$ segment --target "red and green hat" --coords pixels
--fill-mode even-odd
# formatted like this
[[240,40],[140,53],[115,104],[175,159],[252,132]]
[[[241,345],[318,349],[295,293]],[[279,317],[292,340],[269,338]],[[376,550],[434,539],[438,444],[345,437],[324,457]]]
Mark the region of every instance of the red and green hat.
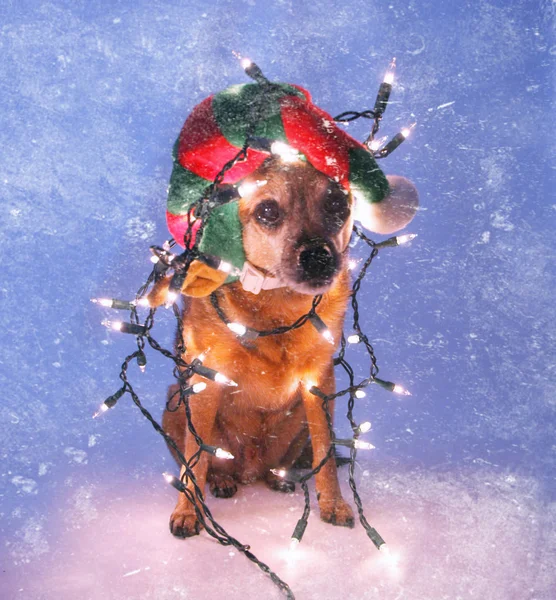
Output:
[[[256,124],[252,136],[286,143],[297,150],[315,168],[338,182],[346,191],[356,192],[358,202],[380,203],[389,192],[389,182],[371,154],[364,146],[337,126],[330,115],[313,104],[309,92],[298,86],[287,84],[273,84],[270,90],[258,84],[243,84],[232,86],[207,98],[195,107],[185,123],[174,148],[174,165],[170,181],[167,206],[168,229],[178,244],[184,246],[184,236],[188,229],[188,211],[213,181],[224,165],[235,157],[244,144],[253,120],[256,106]],[[199,248],[202,253],[218,256],[241,269],[245,261],[237,200],[213,209],[205,226]],[[223,183],[236,184],[259,167],[270,156],[267,152],[248,147],[246,161],[239,162],[225,173]]]

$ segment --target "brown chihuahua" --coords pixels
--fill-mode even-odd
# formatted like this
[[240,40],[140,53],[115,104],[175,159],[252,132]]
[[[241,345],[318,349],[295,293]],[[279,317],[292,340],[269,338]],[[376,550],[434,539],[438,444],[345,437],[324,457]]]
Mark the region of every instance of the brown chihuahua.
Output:
[[[237,387],[224,386],[209,381],[204,392],[189,397],[193,425],[204,443],[223,448],[235,455],[233,460],[221,459],[203,452],[193,470],[198,485],[203,491],[207,480],[213,495],[230,498],[237,490],[237,482],[246,483],[262,478],[274,489],[285,488],[271,469],[292,467],[311,437],[314,466],[318,465],[329,451],[331,440],[322,400],[308,391],[314,384],[327,395],[336,392],[332,357],[335,347],[309,324],[284,334],[258,338],[248,345],[241,342],[218,316],[206,292],[205,297],[192,297],[183,318],[188,363],[210,348],[206,364],[239,383]],[[346,256],[353,223],[352,198],[338,184],[306,162],[300,161],[286,164],[273,158],[244,180],[245,184],[267,182],[263,185],[251,185],[238,203],[246,259],[262,274],[279,282],[280,288],[262,290],[258,295],[244,290],[240,282],[220,286],[222,279],[214,285],[220,306],[230,320],[259,331],[291,324],[311,309],[314,294],[324,295],[317,311],[336,341],[340,340],[350,288]],[[354,527],[353,511],[341,495],[335,462],[332,457],[315,477],[321,519],[332,524]],[[163,426],[189,460],[199,449],[195,439],[188,433],[184,409],[164,412]],[[171,533],[181,538],[199,534],[200,526],[193,505],[181,492],[170,522]],[[161,304],[163,291],[160,285],[151,295],[152,304]],[[176,383],[169,390],[169,398],[178,390]],[[329,409],[333,415],[334,402],[330,402]],[[191,384],[200,380],[194,375]]]

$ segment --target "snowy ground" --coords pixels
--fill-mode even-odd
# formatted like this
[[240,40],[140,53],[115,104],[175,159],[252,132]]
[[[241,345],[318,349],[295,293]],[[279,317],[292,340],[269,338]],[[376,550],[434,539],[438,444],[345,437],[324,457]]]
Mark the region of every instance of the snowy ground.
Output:
[[[353,530],[336,528],[320,521],[314,512],[303,540],[293,556],[288,549],[289,539],[300,513],[303,494],[281,495],[261,485],[241,488],[235,499],[210,501],[211,509],[223,526],[287,581],[298,599],[330,600],[342,598],[423,600],[430,599],[548,600],[554,597],[552,566],[556,558],[553,533],[556,505],[544,503],[536,481],[484,467],[449,473],[418,469],[407,473],[396,467],[374,471],[371,459],[358,474],[368,518],[392,546],[390,558],[376,551],[360,526]],[[3,552],[3,597],[7,600],[28,598],[149,599],[249,599],[282,597],[270,580],[236,550],[222,547],[205,534],[189,540],[173,539],[166,526],[173,503],[173,494],[158,478],[144,481],[84,484],[50,507],[48,521],[25,520]]]

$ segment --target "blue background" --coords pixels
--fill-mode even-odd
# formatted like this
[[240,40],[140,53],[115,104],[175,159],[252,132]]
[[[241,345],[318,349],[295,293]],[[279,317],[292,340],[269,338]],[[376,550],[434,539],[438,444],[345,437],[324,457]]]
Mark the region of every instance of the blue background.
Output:
[[[352,532],[326,526],[314,512],[294,566],[283,551],[302,508],[302,496],[280,497],[257,485],[242,489],[234,501],[208,500],[217,519],[291,584],[297,598],[437,598],[546,599],[554,597],[555,532],[554,235],[556,204],[552,193],[554,60],[553,9],[550,2],[331,1],[89,2],[5,2],[0,9],[0,190],[1,282],[0,413],[0,589],[4,598],[230,598],[281,597],[272,584],[242,557],[203,537],[187,541],[173,540],[166,528],[175,497],[159,475],[174,468],[163,442],[127,398],[100,420],[90,416],[117,387],[121,359],[133,350],[133,338],[107,331],[99,322],[112,314],[88,301],[101,295],[131,298],[150,270],[148,246],[166,240],[165,201],[173,143],[190,109],[210,93],[247,80],[231,50],[254,59],[271,79],[300,84],[310,90],[316,103],[332,114],[371,107],[390,58],[397,57],[396,83],[380,133],[392,135],[414,121],[418,123],[411,136],[381,167],[414,180],[420,191],[421,208],[408,230],[419,235],[410,246],[382,251],[369,273],[361,293],[364,328],[374,344],[383,377],[405,384],[414,395],[401,399],[375,387],[357,406],[358,419],[371,419],[374,429],[366,436],[378,449],[359,456],[356,474],[369,518],[400,556],[397,566],[384,562],[359,527]],[[150,352],[147,373],[133,372],[132,378],[146,406],[160,417],[171,366]],[[154,334],[162,344],[172,346],[173,319],[161,311]],[[367,374],[362,352],[350,354],[359,376]],[[355,123],[347,130],[360,140],[367,136],[366,123]],[[340,401],[336,420],[338,433],[347,433]],[[365,256],[359,244],[353,254]]]

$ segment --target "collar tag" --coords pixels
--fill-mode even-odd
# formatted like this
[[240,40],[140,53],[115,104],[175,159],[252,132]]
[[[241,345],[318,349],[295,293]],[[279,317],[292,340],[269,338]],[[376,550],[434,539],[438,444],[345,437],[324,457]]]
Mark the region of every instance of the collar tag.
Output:
[[243,266],[239,279],[244,290],[255,294],[259,294],[261,290],[268,290],[283,287],[283,285],[277,278],[271,277],[267,277],[246,260]]

